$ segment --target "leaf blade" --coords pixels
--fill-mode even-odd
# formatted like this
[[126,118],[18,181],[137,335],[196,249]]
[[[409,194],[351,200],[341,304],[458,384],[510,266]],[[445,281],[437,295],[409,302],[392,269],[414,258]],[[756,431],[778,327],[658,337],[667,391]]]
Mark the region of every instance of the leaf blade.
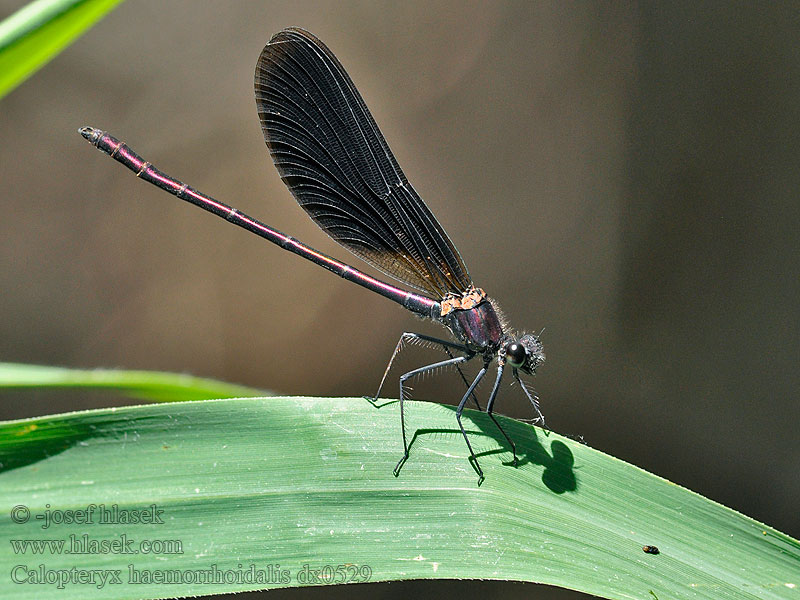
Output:
[[[0,473],[0,513],[8,514],[12,505],[30,503],[31,512],[41,512],[45,506],[77,509],[92,503],[142,509],[156,502],[170,518],[170,524],[146,531],[127,526],[62,528],[46,533],[2,520],[0,536],[59,537],[75,531],[110,540],[122,534],[182,540],[185,550],[181,556],[82,556],[83,568],[163,569],[187,572],[216,564],[219,569],[280,564],[291,571],[290,581],[216,586],[194,584],[115,586],[108,597],[165,597],[295,585],[304,565],[370,565],[373,581],[415,578],[480,578],[534,581],[576,589],[607,598],[644,598],[651,589],[660,598],[790,598],[797,582],[800,548],[795,540],[669,482],[575,442],[506,418],[502,424],[518,444],[522,465],[517,468],[502,464],[511,458],[484,414],[470,411],[467,421],[487,480],[478,488],[451,407],[415,401],[407,405],[412,430],[423,425],[411,446],[411,456],[397,479],[390,473],[401,452],[396,401],[374,406],[364,399],[254,398],[120,408],[0,424],[0,462],[26,451],[33,458],[38,444],[72,439],[64,450]],[[0,581],[0,591],[13,591],[16,597],[48,597],[64,590],[30,589]],[[21,556],[1,556],[0,571],[11,569]],[[74,557],[47,556],[54,569],[65,559],[74,565]],[[660,547],[660,555],[644,554],[645,543]],[[83,586],[72,586],[77,598],[86,591]]]
[[57,54],[114,8],[122,0],[37,0],[27,5],[0,23],[0,99],[28,78]]
[[72,388],[99,389],[118,392],[136,399],[159,402],[173,402],[238,397],[245,397],[269,395],[265,390],[185,374],[151,371],[140,371],[117,369],[76,369],[39,365],[0,362],[0,389],[61,389]]

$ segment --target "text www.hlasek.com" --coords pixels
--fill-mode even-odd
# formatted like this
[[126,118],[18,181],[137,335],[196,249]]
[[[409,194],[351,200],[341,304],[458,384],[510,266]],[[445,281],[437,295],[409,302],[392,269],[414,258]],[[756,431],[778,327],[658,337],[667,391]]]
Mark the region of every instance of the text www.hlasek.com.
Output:
[[34,555],[53,554],[93,555],[98,554],[160,554],[179,555],[184,553],[181,540],[157,540],[145,539],[136,544],[135,540],[122,533],[118,539],[95,539],[86,534],[79,536],[72,534],[66,539],[10,539],[13,554],[30,554]]

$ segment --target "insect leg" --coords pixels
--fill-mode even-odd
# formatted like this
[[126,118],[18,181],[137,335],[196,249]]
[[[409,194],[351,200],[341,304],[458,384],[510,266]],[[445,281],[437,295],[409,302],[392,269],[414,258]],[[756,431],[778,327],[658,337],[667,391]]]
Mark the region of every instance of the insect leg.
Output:
[[[409,332],[404,332],[401,336],[385,370],[377,392],[372,400],[377,402],[386,379],[396,357],[403,348],[407,341],[418,340],[441,345],[450,359],[455,358],[450,351],[450,349],[465,353],[468,357],[471,353],[466,346],[426,335]],[[455,365],[466,387],[470,385],[469,384],[459,365]],[[473,392],[472,397],[478,409],[483,410]]]
[[524,382],[520,378],[517,369],[513,369],[513,375],[516,380],[533,406],[537,414],[537,420],[541,425],[541,427],[547,429],[544,417],[540,410],[539,405],[538,398],[535,393],[532,394],[528,389]]
[[[404,455],[394,469],[394,475],[398,477],[400,468],[408,458],[409,454],[404,421],[404,403],[405,395],[404,384],[406,380],[417,375],[443,367],[467,362],[472,356],[463,356],[450,359],[415,369],[406,373],[400,377],[400,406],[401,426],[404,448]],[[465,401],[469,394],[467,394],[464,399]]]
[[485,374],[487,370],[487,366],[483,366],[479,372],[463,397],[457,408],[456,413],[457,420],[463,436],[470,452],[470,461],[472,465],[479,477],[478,486],[484,481],[484,475],[479,465],[473,449],[462,424],[461,417],[464,407],[469,397],[473,391]]
[[510,445],[512,449],[514,466],[518,464],[515,445],[496,419],[493,413],[493,408],[494,402],[497,396],[504,369],[504,365],[498,365],[497,376],[487,404],[487,413]]

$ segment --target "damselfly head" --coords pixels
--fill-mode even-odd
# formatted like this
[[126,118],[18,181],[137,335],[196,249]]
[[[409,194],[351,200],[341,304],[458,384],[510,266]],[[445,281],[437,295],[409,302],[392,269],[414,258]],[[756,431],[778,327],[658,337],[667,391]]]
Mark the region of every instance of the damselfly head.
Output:
[[531,334],[525,334],[517,340],[510,340],[504,345],[501,353],[501,357],[509,366],[519,369],[529,374],[533,374],[538,366],[544,361],[543,345],[535,335]]

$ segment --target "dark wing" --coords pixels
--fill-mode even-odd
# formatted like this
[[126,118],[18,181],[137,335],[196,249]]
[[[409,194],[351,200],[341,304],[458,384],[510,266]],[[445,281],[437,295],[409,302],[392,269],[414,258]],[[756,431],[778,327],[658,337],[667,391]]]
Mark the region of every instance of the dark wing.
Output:
[[400,281],[438,298],[449,292],[460,293],[470,286],[471,280],[463,260],[444,230],[406,179],[354,84],[332,52],[318,39],[302,29],[288,28],[275,35],[261,53],[255,72],[255,92],[258,111],[266,143],[282,178],[305,211],[333,239],[373,266]]

